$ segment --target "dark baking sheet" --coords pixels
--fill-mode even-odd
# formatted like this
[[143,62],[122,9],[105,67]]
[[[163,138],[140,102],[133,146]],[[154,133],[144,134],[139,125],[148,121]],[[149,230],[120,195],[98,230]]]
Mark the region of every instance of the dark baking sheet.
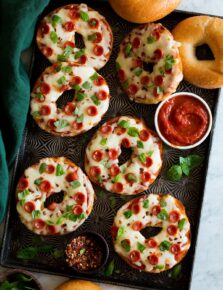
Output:
[[[154,114],[157,106],[137,104],[129,100],[126,94],[122,92],[115,71],[115,61],[120,43],[124,36],[136,25],[127,22],[116,15],[105,1],[85,1],[106,17],[113,30],[114,36],[114,48],[109,62],[100,72],[108,82],[112,96],[109,109],[99,125],[81,136],[60,138],[49,134],[41,130],[35,123],[29,114],[24,135],[24,139],[17,158],[11,182],[10,197],[1,254],[1,265],[9,267],[23,268],[28,270],[66,276],[74,278],[78,277],[96,281],[144,289],[171,289],[180,290],[189,289],[192,271],[196,241],[205,184],[209,156],[219,95],[219,90],[207,90],[198,88],[185,81],[181,82],[178,91],[186,91],[195,93],[201,96],[208,102],[213,114],[213,128],[211,136],[201,145],[192,150],[182,151],[164,146],[164,161],[162,170],[160,175],[146,193],[157,192],[170,193],[183,202],[190,220],[192,229],[192,244],[188,254],[182,262],[182,270],[181,277],[177,280],[170,277],[171,270],[158,274],[148,274],[132,269],[114,252],[111,239],[110,230],[114,216],[121,205],[134,197],[124,197],[116,195],[94,186],[97,197],[92,214],[77,231],[94,230],[102,234],[109,244],[110,250],[109,262],[114,258],[115,264],[115,270],[112,276],[106,277],[103,270],[91,276],[79,274],[68,268],[63,258],[58,258],[48,253],[41,252],[36,259],[28,260],[19,260],[16,256],[17,251],[24,247],[49,244],[58,249],[64,249],[67,241],[72,237],[72,233],[64,236],[48,237],[40,237],[27,230],[21,223],[16,212],[14,196],[15,187],[19,177],[27,167],[44,157],[57,156],[65,156],[83,168],[83,160],[86,145],[100,124],[116,115],[130,115],[139,117],[144,119],[149,127],[154,129]],[[203,166],[195,170],[190,177],[186,177],[178,182],[172,182],[165,179],[165,172],[171,165],[178,162],[179,156],[185,156],[192,153],[201,155],[205,157]],[[32,85],[40,74],[49,63],[39,51],[34,42],[33,49],[31,83]],[[159,21],[171,30],[178,22],[194,14],[181,11],[176,11]],[[71,2],[72,1],[57,1],[53,0],[44,12],[43,15],[58,7]],[[71,98],[72,94],[66,93],[60,99],[58,105],[64,104],[67,100]]]

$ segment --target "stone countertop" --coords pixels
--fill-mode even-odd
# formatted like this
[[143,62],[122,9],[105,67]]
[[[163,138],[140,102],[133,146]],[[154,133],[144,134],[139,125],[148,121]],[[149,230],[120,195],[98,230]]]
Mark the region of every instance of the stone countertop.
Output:
[[[223,231],[218,229],[223,220],[223,210],[222,212],[223,198],[222,190],[223,184],[223,166],[221,166],[221,159],[223,162],[223,136],[222,132],[223,116],[223,92],[218,107],[215,131],[211,153],[204,199],[196,251],[191,288],[191,290],[195,290],[199,289],[206,290],[223,290],[223,252],[222,248],[223,240]],[[215,15],[223,16],[223,0],[195,0],[183,0],[178,9],[189,11],[212,14]],[[66,280],[67,278],[34,273],[43,286],[44,290],[54,290],[56,286]],[[131,288],[101,284],[100,284],[103,290],[126,290]],[[5,271],[6,270],[0,267],[0,272]]]

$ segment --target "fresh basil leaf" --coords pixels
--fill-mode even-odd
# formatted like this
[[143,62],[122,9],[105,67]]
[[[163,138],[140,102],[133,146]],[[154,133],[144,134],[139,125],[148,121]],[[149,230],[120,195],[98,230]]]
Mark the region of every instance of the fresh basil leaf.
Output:
[[147,199],[146,198],[143,202],[143,208],[148,209],[149,207],[149,200]]
[[139,242],[137,242],[137,248],[142,254],[143,252],[144,251],[146,247],[142,244]]
[[65,170],[63,168],[59,163],[56,168],[56,176],[61,176],[65,174]]
[[137,128],[133,127],[129,127],[127,133],[129,135],[133,137],[137,137],[139,134],[139,132]]
[[162,242],[161,243],[159,246],[159,248],[162,252],[163,251],[169,250],[169,249],[171,245],[171,243],[169,241],[165,240]]
[[173,165],[167,172],[167,178],[172,181],[179,181],[182,177],[182,169],[180,165]]
[[46,224],[52,226],[50,225],[54,225],[54,222],[50,220],[46,220],[45,222]]
[[121,176],[120,172],[119,174],[115,176],[113,180],[114,182],[115,183],[116,183],[120,180]]
[[63,224],[64,220],[64,217],[62,216],[58,218],[56,222],[56,225],[60,225]]
[[75,53],[74,58],[77,59],[84,55],[85,54],[85,50],[83,49],[81,49]]
[[128,210],[124,212],[124,215],[126,219],[129,219],[133,214],[132,210]]
[[77,123],[79,123],[83,122],[84,118],[84,114],[81,114],[81,115],[77,117]]
[[82,11],[80,11],[80,16],[83,21],[88,22],[89,20],[89,16],[86,12]]
[[181,168],[184,174],[187,176],[190,174],[191,170],[192,170],[198,167],[203,161],[203,157],[202,157],[198,155],[190,155],[186,157],[180,157],[179,159]]
[[111,276],[113,274],[115,266],[114,265],[114,259],[110,261],[109,264],[108,263],[104,271],[104,275],[107,277]]
[[98,77],[99,76],[97,72],[96,72],[89,78],[93,81],[96,80]]
[[138,156],[139,161],[141,161],[143,163],[147,162],[146,161],[146,157],[145,153],[140,153]]
[[90,35],[88,35],[87,39],[90,41],[95,41],[97,37],[98,36],[94,33]]
[[65,85],[66,83],[66,78],[67,77],[63,76],[61,77],[57,80],[57,83],[60,85]]
[[137,182],[137,179],[135,175],[131,173],[128,173],[127,175],[127,179],[130,181]]
[[91,98],[91,99],[96,106],[100,105],[101,103],[101,102],[96,95],[92,95]]
[[174,279],[177,280],[181,277],[182,273],[182,266],[183,265],[179,264],[175,266],[169,274],[169,278],[170,277]]
[[71,183],[72,188],[75,189],[81,186],[81,183],[77,180],[73,181]]
[[134,75],[139,76],[142,74],[143,70],[144,69],[139,68],[135,68],[133,71]]
[[29,276],[21,274],[17,274],[16,277],[17,280],[20,281],[29,282],[33,280],[33,278]]
[[167,221],[168,219],[168,212],[164,209],[160,210],[162,211],[157,215],[157,219],[158,218],[162,220]]
[[138,140],[137,142],[137,146],[138,148],[142,148],[143,150],[144,146],[142,142]]
[[104,146],[107,144],[107,138],[102,138],[100,142],[101,145]]
[[76,97],[77,101],[82,101],[86,96],[86,94],[79,92],[77,92],[77,96]]
[[38,111],[34,111],[33,113],[32,111],[32,115],[35,119],[36,118],[40,116],[40,112]]
[[44,173],[47,166],[47,164],[45,163],[41,163],[39,168],[39,172],[40,174]]
[[125,228],[123,227],[125,226],[120,226],[117,233],[117,237],[119,238],[123,236]]
[[66,127],[70,125],[69,124],[67,120],[65,119],[59,119],[58,121],[54,122],[54,124],[57,129],[61,129]]
[[127,252],[130,252],[131,247],[129,241],[125,239],[121,241],[121,245],[123,249]]
[[87,81],[83,83],[82,87],[86,89],[91,89],[92,88],[92,84],[89,82]]
[[126,56],[130,56],[132,49],[132,44],[130,43],[128,43],[125,48],[125,54]]
[[164,270],[164,265],[160,264],[158,265],[156,265],[156,269],[162,270],[163,268]]
[[170,70],[172,67],[176,62],[176,61],[172,55],[167,55],[165,58],[165,68],[166,70]]
[[62,18],[59,16],[55,14],[54,16],[53,14],[52,21],[52,26],[55,27],[56,27],[57,24],[62,22]]
[[156,38],[152,36],[148,36],[150,37],[147,37],[147,42],[148,44],[152,44],[152,43],[156,42]]
[[16,257],[19,259],[29,260],[32,259],[37,256],[38,252],[38,248],[34,247],[27,247],[25,248],[19,249],[16,254]]
[[57,43],[58,39],[57,33],[54,31],[53,30],[50,34],[50,38],[53,43]]
[[18,199],[20,200],[24,200],[26,196],[30,194],[29,190],[26,189],[22,191],[23,192],[18,193]]
[[118,124],[119,127],[127,129],[128,127],[129,129],[130,123],[129,125],[129,121],[123,120],[121,120]]
[[33,210],[32,213],[32,218],[34,219],[38,219],[41,215],[41,211],[39,210]]
[[44,101],[44,97],[42,93],[36,93],[35,98],[39,99],[40,101]]
[[181,219],[178,223],[178,227],[181,232],[186,224],[186,219],[185,218]]
[[65,73],[71,73],[72,71],[72,67],[70,66],[65,66],[61,68],[61,71]]

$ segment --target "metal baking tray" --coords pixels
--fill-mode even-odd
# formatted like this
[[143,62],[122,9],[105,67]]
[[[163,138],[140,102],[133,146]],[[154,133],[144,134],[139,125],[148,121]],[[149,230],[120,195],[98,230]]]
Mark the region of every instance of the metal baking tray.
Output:
[[[190,220],[192,229],[192,242],[190,250],[182,262],[182,271],[179,279],[174,279],[171,270],[157,274],[149,274],[135,270],[129,266],[114,252],[110,231],[114,216],[119,208],[127,201],[134,197],[124,197],[107,192],[96,185],[94,187],[97,196],[93,211],[88,219],[77,231],[94,230],[103,235],[109,244],[110,252],[109,261],[114,259],[115,269],[111,276],[105,276],[103,270],[93,275],[82,275],[67,267],[64,257],[58,258],[54,251],[42,251],[34,258],[30,260],[17,259],[16,254],[19,249],[26,247],[51,245],[55,249],[63,251],[68,240],[72,237],[72,233],[63,236],[45,237],[40,237],[27,230],[18,217],[15,206],[15,187],[20,176],[27,167],[44,157],[57,156],[64,156],[70,159],[83,168],[83,163],[86,144],[101,124],[112,117],[120,115],[131,115],[144,119],[149,127],[154,129],[154,114],[157,106],[137,104],[129,100],[127,96],[121,89],[115,72],[115,62],[121,40],[137,25],[127,22],[116,15],[106,1],[84,1],[105,16],[112,28],[114,35],[114,47],[109,62],[100,72],[106,79],[109,85],[112,96],[109,109],[98,126],[80,136],[60,138],[49,134],[41,130],[35,123],[29,113],[27,121],[23,142],[18,154],[11,181],[10,194],[1,254],[1,262],[2,266],[21,268],[33,271],[65,276],[73,278],[78,278],[143,289],[160,289],[185,290],[190,288],[191,277],[200,216],[211,144],[215,126],[215,119],[220,90],[209,90],[198,88],[185,81],[181,82],[178,91],[186,91],[196,93],[205,99],[209,105],[213,114],[213,127],[211,136],[201,145],[191,150],[183,151],[164,146],[164,161],[161,173],[157,179],[145,193],[169,193],[183,202]],[[177,182],[168,181],[165,176],[166,170],[173,164],[177,163],[180,156],[185,156],[192,153],[201,155],[205,158],[202,166],[194,170],[192,175]],[[32,53],[31,86],[45,68],[50,64],[38,49],[34,41]],[[176,11],[159,21],[170,30],[180,21],[197,14],[180,11]],[[71,1],[57,1],[53,0],[42,14],[44,15],[56,8],[65,4],[71,3]],[[60,98],[58,105],[64,104],[73,96],[68,91]]]

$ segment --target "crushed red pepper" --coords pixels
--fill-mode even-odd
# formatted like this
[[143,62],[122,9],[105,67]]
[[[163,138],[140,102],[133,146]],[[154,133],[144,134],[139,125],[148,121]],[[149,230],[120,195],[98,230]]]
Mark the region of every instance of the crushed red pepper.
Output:
[[90,271],[98,268],[102,264],[103,260],[102,261],[103,255],[102,249],[100,246],[95,240],[88,235],[80,235],[72,240],[67,246],[65,252],[67,257],[66,260],[69,266],[73,267],[80,271]]

